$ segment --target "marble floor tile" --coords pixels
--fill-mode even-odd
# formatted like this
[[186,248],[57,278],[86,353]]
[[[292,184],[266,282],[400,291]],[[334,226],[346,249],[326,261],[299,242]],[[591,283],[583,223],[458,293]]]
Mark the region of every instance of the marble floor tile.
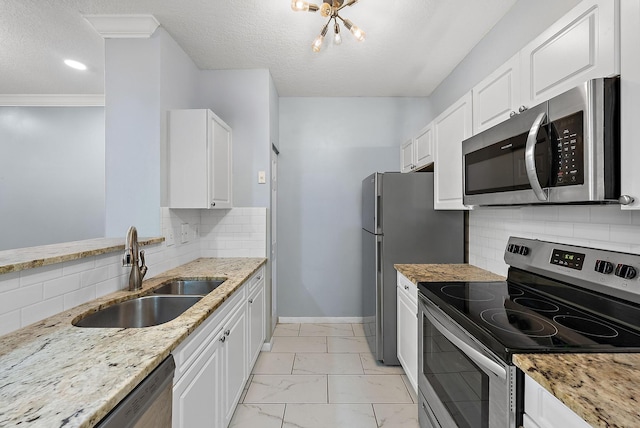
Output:
[[246,396],[244,400],[244,404],[259,403],[327,403],[327,375],[254,375],[253,379]]
[[418,403],[416,392],[410,382],[408,377],[404,373],[401,377],[406,386],[411,397],[414,403]]
[[264,428],[281,428],[285,408],[285,404],[239,404],[237,407],[230,423],[229,428],[253,428],[257,427]]
[[354,333],[354,336],[367,336],[365,329],[363,324],[352,324],[352,328]]
[[292,374],[293,365],[295,353],[261,352],[253,368],[252,373],[255,374]]
[[310,323],[308,324],[301,324],[300,329],[299,336],[354,336],[353,329],[351,324],[322,324]]
[[412,403],[412,400],[400,375],[328,375],[328,385],[329,403]]
[[418,404],[373,404],[373,406],[378,428],[419,428],[418,415]]
[[294,324],[277,324],[273,334],[273,336],[298,336],[299,334],[300,326],[299,322]]
[[333,353],[360,353],[369,352],[369,347],[365,337],[327,337],[328,352]]
[[273,337],[272,347],[271,352],[298,353],[314,353],[327,352],[327,338],[322,336],[318,337]]
[[253,376],[251,373],[248,377],[248,379],[244,386],[243,391],[240,397],[239,402],[239,403],[243,403],[248,390],[250,384],[252,380]]
[[295,355],[292,374],[364,374],[361,362],[358,354],[348,353],[301,353]]
[[376,421],[371,404],[318,404],[314,405],[302,404],[287,404],[284,417],[283,428],[377,428]]
[[385,365],[381,362],[376,360],[374,356],[371,352],[359,353],[361,359],[363,368],[364,370],[364,374],[370,375],[391,374],[403,375],[405,373],[402,366],[389,366]]

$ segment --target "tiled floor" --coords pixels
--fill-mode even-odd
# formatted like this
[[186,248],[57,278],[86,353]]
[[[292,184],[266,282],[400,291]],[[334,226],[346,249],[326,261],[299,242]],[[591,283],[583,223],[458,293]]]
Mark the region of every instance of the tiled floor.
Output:
[[230,425],[234,428],[328,428],[337,427],[360,428],[418,428],[416,397],[401,367],[390,367],[377,363],[369,351],[361,324],[278,324],[274,333],[272,351],[260,354]]

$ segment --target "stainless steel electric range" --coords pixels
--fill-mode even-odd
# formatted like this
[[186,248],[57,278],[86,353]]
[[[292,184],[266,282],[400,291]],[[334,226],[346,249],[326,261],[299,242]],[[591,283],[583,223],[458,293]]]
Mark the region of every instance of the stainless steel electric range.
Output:
[[522,425],[523,375],[512,363],[513,354],[533,353],[640,352],[640,256],[631,254],[511,237],[506,247],[504,259],[510,266],[507,280],[503,282],[473,282],[419,283],[419,361],[420,427],[466,427],[491,428],[516,427]]

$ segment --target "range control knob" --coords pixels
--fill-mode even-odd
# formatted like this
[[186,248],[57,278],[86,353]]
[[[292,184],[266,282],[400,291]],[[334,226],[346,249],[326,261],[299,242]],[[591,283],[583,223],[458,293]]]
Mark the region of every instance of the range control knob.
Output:
[[620,277],[624,279],[632,279],[636,277],[637,273],[636,269],[633,267],[628,265],[622,264],[618,264],[615,270],[615,275]]
[[609,274],[613,272],[614,268],[614,267],[613,263],[603,260],[597,260],[595,264],[595,266],[594,270],[597,272],[605,274]]
[[526,256],[529,254],[529,248],[525,246],[520,246],[518,253],[521,255]]

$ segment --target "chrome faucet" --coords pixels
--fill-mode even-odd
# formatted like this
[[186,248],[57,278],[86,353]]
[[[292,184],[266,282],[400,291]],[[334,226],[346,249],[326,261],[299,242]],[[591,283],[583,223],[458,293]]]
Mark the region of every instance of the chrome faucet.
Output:
[[[142,281],[147,271],[147,267],[145,264],[144,250],[138,251],[138,242],[137,231],[135,227],[131,226],[128,230],[125,245],[125,253],[123,259],[123,266],[130,266],[132,267],[129,279],[129,291],[133,291],[140,290],[142,286]],[[139,264],[138,257],[140,258],[141,265]]]

